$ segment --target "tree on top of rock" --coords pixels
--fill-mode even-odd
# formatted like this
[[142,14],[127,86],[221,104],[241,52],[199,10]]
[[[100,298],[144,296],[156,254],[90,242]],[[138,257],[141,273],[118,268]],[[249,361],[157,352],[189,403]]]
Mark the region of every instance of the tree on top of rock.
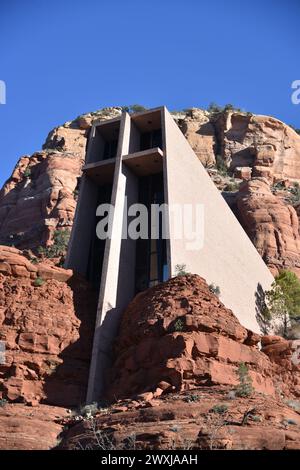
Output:
[[288,271],[282,271],[275,279],[270,290],[266,292],[266,297],[267,305],[265,315],[271,319],[279,319],[281,323],[281,332],[284,337],[288,336],[289,327],[292,321],[296,321],[300,316],[300,281],[295,273]]

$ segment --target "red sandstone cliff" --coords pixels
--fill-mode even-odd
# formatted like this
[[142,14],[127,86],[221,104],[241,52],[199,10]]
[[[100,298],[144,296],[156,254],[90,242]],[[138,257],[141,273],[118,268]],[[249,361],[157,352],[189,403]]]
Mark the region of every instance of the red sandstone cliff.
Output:
[[[216,170],[210,170],[213,179],[220,189],[230,189],[226,199],[235,205],[235,212],[252,241],[274,273],[283,267],[299,272],[299,256],[298,223],[295,217],[294,211],[281,196],[273,193],[273,182],[284,181],[286,186],[300,180],[300,136],[291,128],[275,118],[230,111],[225,111],[216,115],[194,108],[185,112],[173,114],[175,118],[200,160],[208,167],[214,165],[218,154],[235,173],[238,179],[221,177]],[[51,243],[56,229],[65,228],[70,229],[73,221],[88,133],[94,119],[108,119],[121,113],[122,108],[108,108],[82,116],[57,128],[49,133],[42,150],[19,160],[13,173],[0,192],[0,244],[9,244],[21,249],[28,248],[34,249]],[[269,192],[269,197],[259,198],[253,188],[262,184],[255,181],[249,190],[242,189],[238,195],[231,192],[237,189],[242,178],[252,179],[265,176],[264,193]],[[262,200],[264,205],[261,209],[264,213],[263,220],[258,216]],[[277,237],[280,232],[283,239]]]
[[[111,449],[133,448],[138,449],[289,449],[299,449],[300,421],[300,402],[296,400],[300,395],[299,342],[286,341],[278,337],[260,337],[243,328],[235,317],[210,291],[204,280],[198,276],[189,275],[175,278],[138,295],[125,310],[115,348],[115,361],[110,373],[107,394],[113,405],[97,413],[94,419],[81,421],[66,432],[61,446],[68,449],[85,448],[100,448],[104,445]],[[238,383],[236,371],[241,360],[248,366],[255,390],[250,397],[241,398],[233,391]],[[260,339],[263,346],[261,351],[258,346]]]
[[[299,341],[288,341],[278,337],[260,337],[241,326],[231,311],[227,309],[210,290],[203,279],[195,275],[178,277],[138,295],[124,312],[118,338],[115,343],[115,359],[108,376],[107,398],[109,402],[91,420],[79,415],[72,417],[66,408],[77,409],[84,401],[90,353],[95,305],[88,285],[82,281],[73,282],[69,272],[52,266],[51,277],[41,285],[35,285],[36,274],[42,267],[30,263],[19,251],[1,247],[0,300],[1,339],[7,344],[7,360],[0,367],[0,428],[0,449],[46,449],[54,447],[62,439],[60,446],[67,449],[98,447],[100,442],[110,449],[130,448],[165,449],[187,448],[266,449],[299,449],[300,421],[300,386]],[[233,392],[238,383],[236,371],[241,360],[247,363],[255,391],[250,397],[240,398]],[[8,401],[3,407],[3,398]],[[260,339],[263,347],[259,348]]]

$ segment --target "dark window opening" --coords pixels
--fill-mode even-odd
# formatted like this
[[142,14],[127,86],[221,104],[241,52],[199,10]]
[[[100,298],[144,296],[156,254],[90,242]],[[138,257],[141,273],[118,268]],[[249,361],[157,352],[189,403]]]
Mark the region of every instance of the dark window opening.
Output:
[[[159,228],[159,239],[138,239],[136,243],[136,258],[135,289],[137,293],[161,282],[166,280],[168,274],[166,250],[166,240],[162,238],[163,226],[164,221],[160,213]],[[148,210],[148,221],[149,237],[151,228],[151,204],[164,204],[163,181],[163,173],[139,178],[139,202],[145,205]]]
[[115,158],[116,156],[118,144],[118,140],[113,140],[111,141],[105,141],[104,148],[103,156],[103,160],[109,159],[111,158]]
[[[87,278],[93,285],[97,289],[99,289],[101,280],[102,269],[104,256],[105,246],[106,240],[102,240],[97,237],[96,231],[96,227],[101,218],[95,215],[95,219],[93,229],[92,240],[90,246],[89,258],[88,263],[87,274]],[[108,185],[101,186],[98,191],[97,206],[103,203],[111,203],[112,184],[106,184]]]
[[153,148],[158,147],[162,148],[162,133],[161,129],[157,129],[152,131],[144,133],[141,134],[141,150],[145,150]]

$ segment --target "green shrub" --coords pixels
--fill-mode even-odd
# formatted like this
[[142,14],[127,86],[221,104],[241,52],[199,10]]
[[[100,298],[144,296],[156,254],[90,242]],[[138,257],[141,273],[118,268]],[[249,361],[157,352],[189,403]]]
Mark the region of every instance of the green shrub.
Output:
[[6,399],[5,398],[1,398],[0,401],[0,407],[3,407],[8,403]]
[[288,192],[290,193],[287,199],[290,204],[294,206],[298,206],[296,205],[300,204],[300,186],[298,182],[295,182],[292,188],[288,188]]
[[29,178],[31,175],[31,169],[28,167],[27,167],[24,172],[24,176],[25,178]]
[[281,271],[272,284],[270,290],[265,293],[266,297],[266,314],[271,318],[278,318],[281,322],[282,335],[287,338],[290,323],[293,318],[297,319],[300,315],[300,282],[295,273],[288,271]]
[[210,411],[214,413],[223,414],[227,412],[228,410],[228,406],[225,404],[219,404],[215,405],[213,408],[212,407]]
[[41,287],[44,283],[45,282],[41,277],[37,277],[34,281],[34,286],[37,287]]
[[189,274],[186,270],[186,264],[179,264],[175,265],[175,270],[176,276],[183,276]]
[[240,184],[238,182],[234,181],[227,183],[224,189],[226,191],[230,192],[234,192],[238,191]]
[[53,258],[63,256],[66,254],[67,249],[70,237],[70,230],[66,229],[61,229],[63,230],[55,230],[54,234],[53,235],[53,244],[49,246],[45,247],[39,247],[38,250],[39,254],[46,256],[48,258]]
[[221,176],[228,176],[229,172],[229,170],[224,160],[221,155],[217,155],[216,158],[216,168]]
[[200,400],[200,399],[199,395],[193,394],[191,394],[187,396],[184,399],[184,401],[188,403],[191,402],[196,402]]
[[183,331],[184,327],[184,323],[182,319],[180,318],[179,318],[175,321],[174,326],[174,331],[178,332]]
[[208,107],[207,110],[210,113],[214,114],[221,113],[223,111],[223,107],[213,102],[211,102]]
[[248,397],[252,395],[253,391],[252,380],[249,374],[248,368],[246,364],[242,362],[241,362],[238,367],[237,374],[239,379],[239,383],[235,390],[236,394],[236,396],[241,397]]
[[134,105],[124,106],[123,105],[122,110],[131,114],[134,113],[140,112],[147,111],[147,108],[142,105],[136,104],[132,104]]

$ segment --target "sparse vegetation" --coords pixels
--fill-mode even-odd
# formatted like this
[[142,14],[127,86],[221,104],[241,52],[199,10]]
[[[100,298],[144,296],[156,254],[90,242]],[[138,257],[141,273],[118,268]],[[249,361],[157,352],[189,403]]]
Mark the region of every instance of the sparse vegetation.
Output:
[[[229,416],[228,409],[220,412],[214,410],[214,406],[209,412],[207,416],[207,420],[206,425],[208,440],[209,449],[211,450],[215,449],[224,448],[222,441],[224,436],[222,436],[222,429],[228,425],[228,420]],[[222,405],[215,405],[220,407],[224,405]]]
[[221,176],[228,176],[229,172],[229,170],[222,156],[221,155],[217,155],[216,158],[216,168]]
[[287,271],[282,271],[275,279],[270,290],[266,292],[266,306],[264,314],[266,318],[279,320],[281,324],[279,325],[277,333],[281,334],[286,338],[292,321],[300,317],[300,282],[297,276],[293,272]]
[[179,264],[175,265],[175,275],[178,276],[183,276],[189,274],[186,270],[186,264]]
[[35,287],[41,287],[44,283],[45,282],[44,279],[40,278],[42,277],[37,277],[34,281],[34,283],[33,283]]
[[0,408],[3,407],[8,403],[6,399],[5,398],[1,398],[0,401]]
[[284,401],[287,405],[288,406],[297,412],[300,413],[300,401],[294,400],[284,400]]
[[234,192],[238,191],[240,184],[236,181],[233,180],[226,184],[225,188],[224,186],[224,191],[233,192]]
[[226,111],[241,112],[245,112],[240,108],[236,107],[230,103],[227,104],[223,106],[221,106],[213,102],[208,106],[207,110],[209,113],[216,114]]
[[237,372],[236,371],[239,381],[239,383],[235,390],[236,394],[236,396],[241,397],[248,397],[252,395],[253,391],[252,380],[249,374],[248,368],[246,364],[242,362],[241,362],[238,367]]
[[289,195],[287,198],[287,200],[291,205],[296,206],[300,204],[300,186],[298,182],[295,182],[291,188],[288,188]]
[[185,396],[183,400],[188,403],[192,402],[196,402],[200,400],[200,399],[199,395],[194,394],[190,394],[190,395]]
[[300,129],[295,127],[294,126],[290,124],[289,127],[291,127],[296,133],[300,135]]
[[82,406],[78,411],[78,414],[83,417],[87,419],[89,419],[98,413],[99,409],[97,401],[87,405]]
[[30,178],[31,174],[31,169],[28,167],[27,167],[24,172],[24,177],[26,178]]
[[53,244],[49,246],[45,247],[39,247],[38,252],[42,255],[48,258],[53,258],[58,257],[65,256],[67,249],[69,241],[70,235],[70,230],[66,229],[61,229],[63,230],[55,230],[53,237]]
[[132,104],[134,105],[124,106],[123,105],[122,110],[131,114],[131,113],[135,113],[140,112],[147,111],[147,108],[142,105],[136,104]]
[[183,331],[184,327],[184,323],[182,319],[180,318],[179,318],[175,321],[174,326],[174,331],[178,332]]
[[217,296],[218,297],[220,296],[221,292],[220,288],[219,286],[214,284],[215,283],[212,283],[208,286],[210,291],[211,292]]
[[212,407],[210,411],[214,413],[223,414],[227,412],[228,410],[228,406],[225,404],[219,404],[215,405],[213,408]]

